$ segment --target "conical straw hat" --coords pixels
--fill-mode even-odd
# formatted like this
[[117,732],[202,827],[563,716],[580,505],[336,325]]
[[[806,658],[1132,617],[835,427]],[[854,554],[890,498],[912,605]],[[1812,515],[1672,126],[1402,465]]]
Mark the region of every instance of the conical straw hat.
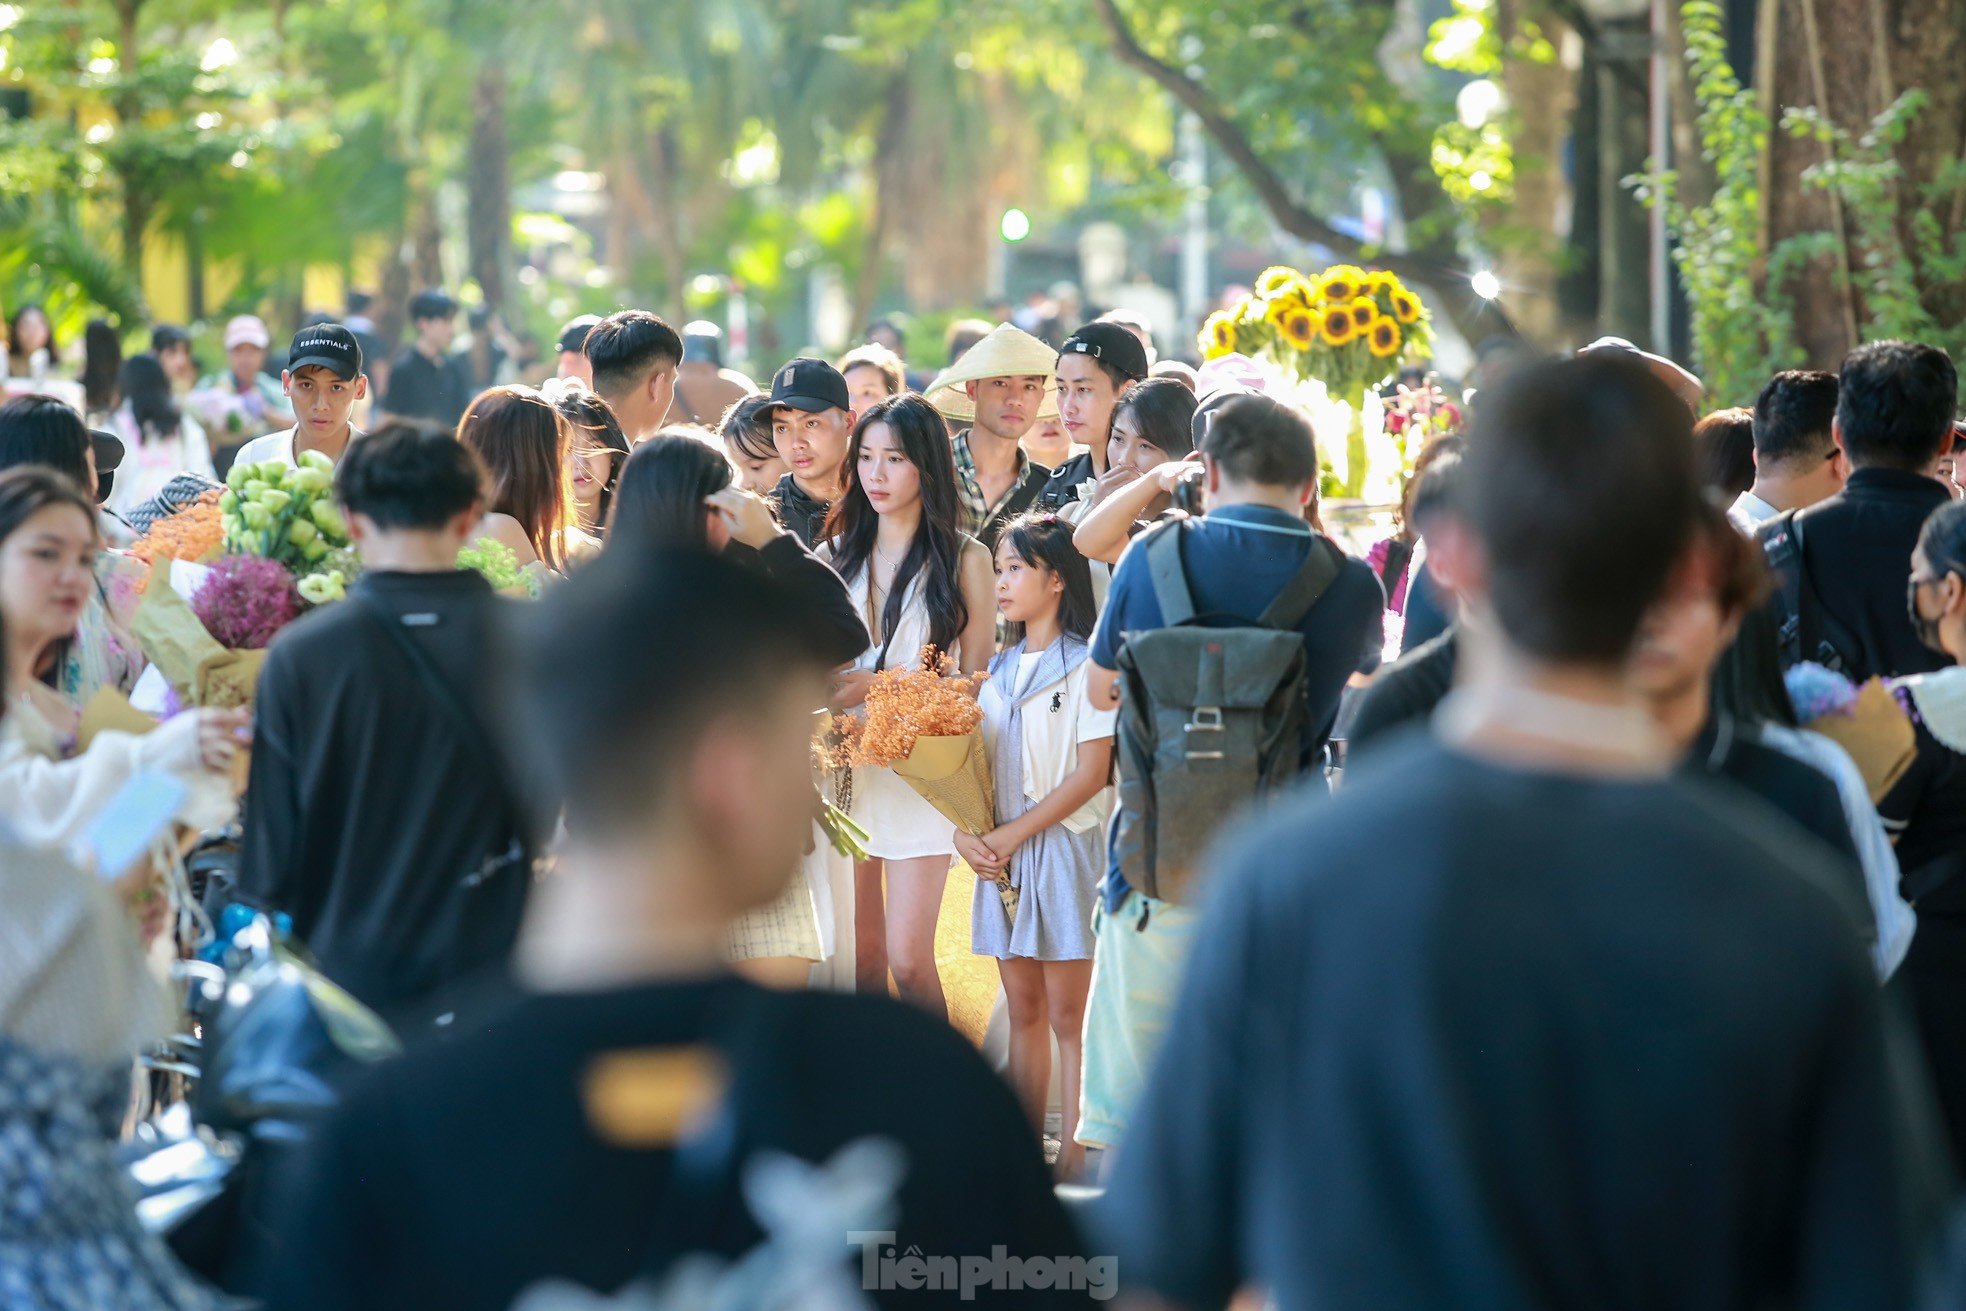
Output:
[[997,326],[929,385],[924,395],[943,416],[960,421],[974,421],[975,405],[964,389],[968,382],[992,378],[1042,375],[1046,383],[1037,418],[1056,416],[1055,372],[1057,352],[1044,342],[1006,322]]

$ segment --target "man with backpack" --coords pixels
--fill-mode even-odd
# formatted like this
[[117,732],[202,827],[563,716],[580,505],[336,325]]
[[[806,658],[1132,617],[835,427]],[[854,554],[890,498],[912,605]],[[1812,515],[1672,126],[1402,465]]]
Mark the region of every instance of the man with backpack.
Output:
[[1131,1294],[1158,1307],[1223,1307],[1240,1287],[1279,1307],[1435,1308],[1722,1307],[1905,1308],[1953,1198],[1924,1077],[1851,929],[1852,898],[1823,854],[1749,804],[1676,776],[1678,755],[1630,679],[1641,626],[1680,573],[1700,517],[1689,412],[1665,385],[1631,362],[1588,357],[1538,367],[1485,394],[1473,420],[1458,519],[1429,541],[1484,622],[1466,629],[1464,674],[1433,727],[1351,774],[1337,797],[1282,801],[1212,861],[1207,915],[1159,1061],[1096,1217]]
[[1761,525],[1757,535],[1778,578],[1774,603],[1781,626],[1781,653],[1785,666],[1807,659],[1835,667],[1854,681],[1929,672],[1951,662],[1918,640],[1905,601],[1912,550],[1924,520],[1949,499],[1948,487],[1938,479],[1938,465],[1951,449],[1953,419],[1958,401],[1956,367],[1943,349],[1921,344],[1885,340],[1861,346],[1845,359],[1840,374],[1832,433],[1852,469],[1842,491],[1810,509],[1780,514]]
[[1200,449],[1206,514],[1146,533],[1122,557],[1092,645],[1090,691],[1094,706],[1119,706],[1119,799],[1101,904],[1085,1039],[1085,1077],[1078,1140],[1095,1148],[1117,1142],[1163,1030],[1194,925],[1192,869],[1221,823],[1255,798],[1308,773],[1313,787],[1347,679],[1377,656],[1384,594],[1371,569],[1310,529],[1303,512],[1315,494],[1318,464],[1312,431],[1303,417],[1269,398],[1253,395],[1231,401],[1217,412]]

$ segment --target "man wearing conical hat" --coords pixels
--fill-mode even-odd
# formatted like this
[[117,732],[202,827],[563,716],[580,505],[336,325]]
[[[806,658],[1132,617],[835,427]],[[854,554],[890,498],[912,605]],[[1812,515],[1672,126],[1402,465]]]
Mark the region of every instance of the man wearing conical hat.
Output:
[[1051,471],[1030,461],[1019,442],[1043,415],[1056,412],[1053,376],[1057,355],[1052,347],[1006,322],[992,330],[931,384],[925,396],[946,418],[971,424],[953,436],[953,452],[964,511],[964,530],[993,551],[1002,525],[1035,504]]

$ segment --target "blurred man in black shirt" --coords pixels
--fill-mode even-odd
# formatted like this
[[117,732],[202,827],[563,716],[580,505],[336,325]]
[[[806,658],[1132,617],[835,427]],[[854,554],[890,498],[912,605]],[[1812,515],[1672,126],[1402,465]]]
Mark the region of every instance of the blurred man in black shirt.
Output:
[[1956,370],[1947,353],[1933,346],[1885,340],[1859,347],[1846,358],[1840,374],[1832,433],[1852,469],[1841,491],[1809,509],[1768,519],[1757,532],[1779,577],[1774,603],[1789,629],[1784,635],[1783,661],[1811,660],[1837,667],[1853,681],[1933,671],[1950,662],[1917,640],[1905,602],[1911,555],[1924,519],[1950,499],[1949,487],[1938,479],[1940,461],[1950,455],[1958,397]]
[[[1084,1301],[1108,1269],[1082,1259],[1016,1100],[960,1034],[890,999],[769,992],[731,976],[722,958],[731,919],[779,897],[810,836],[814,802],[809,763],[812,710],[826,700],[828,661],[809,602],[756,570],[710,554],[607,551],[542,600],[516,642],[517,731],[541,783],[565,801],[567,844],[528,916],[514,968],[520,991],[491,1019],[373,1072],[327,1125],[263,1256],[272,1309],[507,1311],[524,1292],[552,1279],[611,1296],[636,1279],[660,1279],[685,1254],[737,1258],[800,1223],[826,1240],[805,1252],[812,1280],[841,1280],[882,1306],[922,1306],[922,1277],[884,1276],[900,1251],[917,1254],[952,1277],[930,1304],[1041,1305]],[[858,1182],[891,1207],[884,1222],[858,1224],[800,1177],[850,1146],[898,1161],[898,1181]],[[957,1267],[1045,1256],[1047,1283],[954,1284]],[[770,1197],[756,1169],[780,1158]],[[1053,1270],[1084,1273],[1062,1292]]]
[[419,420],[454,428],[474,394],[465,360],[449,353],[455,334],[457,302],[445,292],[431,288],[413,297],[409,307],[417,342],[397,358],[391,368],[387,392],[381,404],[384,418]]
[[489,746],[491,655],[500,601],[480,573],[456,567],[457,553],[483,514],[482,470],[471,451],[441,430],[395,425],[350,444],[337,469],[337,496],[366,569],[346,600],[318,609],[283,631],[268,652],[255,703],[256,734],[240,868],[241,898],[270,910],[286,911],[328,975],[366,1003],[383,1011],[423,1011],[446,985],[507,956],[529,888],[535,837]]

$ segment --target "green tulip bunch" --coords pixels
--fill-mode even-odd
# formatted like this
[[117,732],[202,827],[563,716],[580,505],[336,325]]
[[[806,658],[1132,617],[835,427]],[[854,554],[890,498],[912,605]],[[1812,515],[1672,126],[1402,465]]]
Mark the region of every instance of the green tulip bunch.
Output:
[[224,550],[229,553],[250,554],[274,560],[288,568],[297,578],[302,596],[315,604],[340,597],[346,579],[339,567],[350,544],[346,524],[332,498],[333,462],[312,451],[301,454],[297,468],[275,461],[234,465],[227,475],[227,490],[220,496]]

